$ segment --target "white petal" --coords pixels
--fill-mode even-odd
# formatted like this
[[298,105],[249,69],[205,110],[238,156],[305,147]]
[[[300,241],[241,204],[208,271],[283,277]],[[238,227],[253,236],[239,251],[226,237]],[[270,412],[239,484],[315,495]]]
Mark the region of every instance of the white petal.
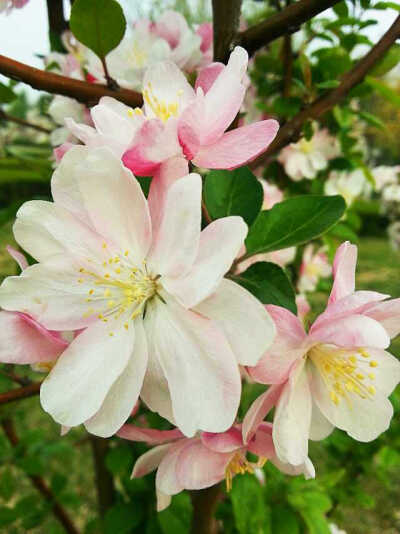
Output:
[[44,410],[51,414],[54,419],[59,423],[66,426],[75,426],[81,424],[95,414],[100,408],[106,396],[113,384],[121,374],[127,365],[134,346],[134,332],[133,327],[127,330],[122,326],[126,318],[122,316],[112,323],[106,323],[99,321],[88,328],[77,337],[59,359],[41,387],[41,403]]
[[195,310],[216,322],[224,332],[227,339],[240,364],[254,366],[272,343],[275,335],[275,326],[270,316],[263,305],[245,289],[230,280],[223,279],[215,292],[197,306]]
[[314,441],[318,441],[323,439],[330,435],[334,429],[334,427],[326,418],[321,412],[316,403],[314,401],[312,404],[312,412],[309,438]]
[[135,320],[134,324],[129,324],[129,329],[134,329],[135,336],[134,349],[129,359],[127,366],[111,387],[100,409],[90,420],[85,423],[87,430],[91,433],[103,437],[109,437],[116,433],[126,421],[131,413],[133,408],[137,401],[143,382],[148,360],[147,353],[147,343],[141,317]]
[[139,457],[136,462],[132,471],[131,478],[139,478],[149,473],[157,468],[164,457],[169,451],[173,443],[169,443],[154,447],[149,450]]

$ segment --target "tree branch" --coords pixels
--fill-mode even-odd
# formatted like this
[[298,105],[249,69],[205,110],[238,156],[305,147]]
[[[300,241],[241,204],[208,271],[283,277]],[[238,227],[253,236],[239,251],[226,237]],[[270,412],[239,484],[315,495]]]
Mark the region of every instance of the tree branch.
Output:
[[191,491],[190,494],[193,506],[193,513],[191,530],[191,534],[217,534],[218,530],[215,518],[215,513],[219,498],[221,495],[221,485],[217,484],[209,488],[202,490]]
[[49,134],[52,132],[48,129],[39,125],[34,124],[20,118],[14,117],[8,114],[1,109],[0,110],[0,121],[3,120],[8,122],[12,122],[21,126],[37,130],[37,131]]
[[300,0],[271,16],[264,21],[247,29],[239,34],[236,40],[235,44],[243,47],[248,51],[249,55],[253,55],[256,51],[274,40],[286,34],[291,34],[299,30],[300,25],[342,0]]
[[352,88],[362,82],[365,77],[368,73],[383,56],[394,42],[400,37],[400,16],[398,16],[390,28],[364,58],[359,61],[352,69],[343,75],[340,85],[335,89],[328,92],[316,100],[290,120],[279,130],[277,135],[266,151],[250,164],[253,169],[260,165],[265,164],[273,154],[277,152],[289,143],[296,140],[299,137],[302,127],[307,120],[315,120],[331,109],[347,95]]
[[[67,512],[57,500],[53,492],[42,477],[35,475],[28,475],[32,483],[45,499],[47,501],[52,504],[52,509],[55,516],[62,525],[68,534],[79,534],[79,532],[72,521]],[[10,443],[13,447],[17,447],[19,443],[19,439],[16,432],[12,419],[8,418],[2,420],[1,424],[7,438]]]
[[103,85],[89,83],[31,67],[4,56],[0,55],[0,73],[12,79],[26,83],[36,89],[46,91],[53,94],[59,94],[73,98],[90,106],[96,104],[102,96],[110,96],[130,106],[134,107],[142,105],[142,98],[140,94],[127,89],[112,90]]
[[213,28],[214,50],[214,60],[226,63],[228,59],[232,44],[235,38],[239,24],[242,0],[212,0],[213,14]]
[[105,439],[90,435],[89,438],[92,449],[95,469],[96,483],[98,502],[99,513],[102,518],[108,509],[113,505],[115,496],[113,478],[111,474],[107,469],[105,463],[105,459],[109,449],[109,441]]
[[41,382],[37,383],[31,384],[30,385],[10,390],[10,391],[0,394],[0,405],[8,403],[13,401],[31,397],[37,395],[40,391]]

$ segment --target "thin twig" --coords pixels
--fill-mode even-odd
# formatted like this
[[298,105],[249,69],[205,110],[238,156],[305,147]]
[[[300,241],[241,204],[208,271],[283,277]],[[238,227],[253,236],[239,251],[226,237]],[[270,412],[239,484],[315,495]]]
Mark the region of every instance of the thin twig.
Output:
[[0,394],[0,405],[19,400],[31,397],[36,395],[40,393],[41,382],[37,382],[39,383],[34,383],[27,386],[22,387],[11,390]]
[[15,80],[26,83],[36,89],[46,91],[53,94],[59,94],[73,98],[90,106],[96,104],[102,96],[110,96],[130,106],[134,107],[142,105],[142,97],[139,93],[126,89],[121,88],[116,91],[110,89],[104,85],[86,82],[63,76],[54,73],[41,70],[24,64],[4,56],[0,55],[0,73]]
[[[55,516],[63,526],[65,530],[68,534],[79,534],[78,530],[72,521],[64,507],[56,500],[56,497],[51,489],[42,477],[38,475],[28,475],[32,483],[47,501],[52,504],[52,510]],[[17,447],[19,443],[19,439],[14,426],[12,419],[6,418],[1,421],[2,427],[8,440],[13,447]]]
[[249,55],[252,55],[259,49],[285,34],[290,34],[298,31],[301,25],[318,14],[338,3],[341,0],[300,0],[274,14],[265,20],[255,25],[240,33],[236,39],[235,44],[242,46],[248,51]]
[[384,55],[391,46],[400,36],[400,16],[398,16],[390,28],[364,58],[359,61],[355,66],[342,77],[340,85],[335,89],[328,92],[312,103],[284,125],[278,132],[277,136],[265,152],[250,164],[253,169],[268,162],[271,157],[289,143],[298,139],[302,128],[306,121],[313,119],[317,119],[332,108],[339,102],[344,99],[352,88],[362,82],[365,77],[374,66]]
[[47,128],[41,126],[30,122],[20,118],[12,116],[0,109],[0,121],[2,120],[20,125],[21,126],[37,130],[37,131],[49,134],[51,133],[51,130]]

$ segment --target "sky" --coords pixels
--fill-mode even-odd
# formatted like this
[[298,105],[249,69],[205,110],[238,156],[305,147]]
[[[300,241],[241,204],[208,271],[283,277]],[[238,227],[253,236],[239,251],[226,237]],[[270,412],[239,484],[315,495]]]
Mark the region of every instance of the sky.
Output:
[[[38,55],[44,55],[49,52],[47,13],[46,8],[46,0],[30,0],[27,5],[20,9],[15,9],[8,15],[0,12],[0,54],[10,57],[26,64],[40,68],[42,67],[42,63]],[[368,28],[368,37],[375,43],[396,18],[396,12],[392,10],[388,9],[384,11],[373,11],[379,23],[377,25]],[[134,11],[135,2],[142,7],[144,1],[149,3],[149,0],[120,0],[123,7],[130,6],[130,14]],[[68,0],[64,0],[66,6],[69,4]]]

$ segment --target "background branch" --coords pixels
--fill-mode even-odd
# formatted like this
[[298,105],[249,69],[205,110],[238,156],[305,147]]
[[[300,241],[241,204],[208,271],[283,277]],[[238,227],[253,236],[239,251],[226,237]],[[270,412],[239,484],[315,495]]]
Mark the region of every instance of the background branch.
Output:
[[219,498],[221,495],[221,485],[219,484],[203,490],[192,491],[190,492],[193,508],[193,512],[191,534],[217,534],[218,530],[218,526],[215,517],[215,513]]
[[213,18],[214,60],[226,63],[228,59],[232,44],[236,36],[239,25],[242,0],[212,0]]
[[[75,526],[65,509],[57,500],[53,492],[43,478],[37,475],[27,475],[30,479],[32,483],[45,499],[47,501],[51,503],[54,515],[63,526],[66,532],[70,534],[79,534],[78,530]],[[16,432],[12,419],[6,417],[1,423],[3,429],[8,440],[13,447],[17,447],[19,443],[19,439]]]
[[291,142],[297,140],[306,121],[319,118],[326,112],[331,109],[347,95],[352,88],[362,82],[365,77],[368,73],[383,56],[394,42],[400,37],[400,16],[398,16],[390,28],[364,58],[359,61],[355,66],[342,77],[340,85],[335,89],[328,92],[316,100],[281,127],[276,137],[267,150],[255,160],[250,165],[253,169],[260,165],[267,163],[270,157]]
[[142,98],[140,94],[127,89],[112,90],[103,85],[89,83],[31,67],[4,56],[0,55],[0,73],[12,79],[26,83],[36,89],[46,91],[53,94],[58,94],[71,97],[90,106],[96,104],[102,96],[111,96],[128,105],[134,107],[142,105]]
[[99,513],[101,517],[104,517],[105,513],[113,505],[115,494],[112,474],[107,470],[105,463],[105,459],[109,449],[109,440],[97,437],[93,435],[89,435],[89,438],[92,449],[95,469],[96,485],[97,492]]
[[10,390],[10,391],[0,394],[0,405],[8,403],[13,401],[31,397],[39,394],[40,390],[41,382],[39,382],[22,387]]
[[251,56],[259,49],[278,38],[286,34],[296,33],[302,24],[342,0],[300,0],[292,4],[258,24],[251,27],[238,35],[235,44],[244,47],[248,52]]
[[29,128],[34,129],[41,132],[50,134],[51,130],[48,129],[39,125],[34,124],[27,121],[23,119],[16,117],[14,117],[8,114],[1,109],[0,110],[0,121],[2,120],[20,125],[21,126]]

